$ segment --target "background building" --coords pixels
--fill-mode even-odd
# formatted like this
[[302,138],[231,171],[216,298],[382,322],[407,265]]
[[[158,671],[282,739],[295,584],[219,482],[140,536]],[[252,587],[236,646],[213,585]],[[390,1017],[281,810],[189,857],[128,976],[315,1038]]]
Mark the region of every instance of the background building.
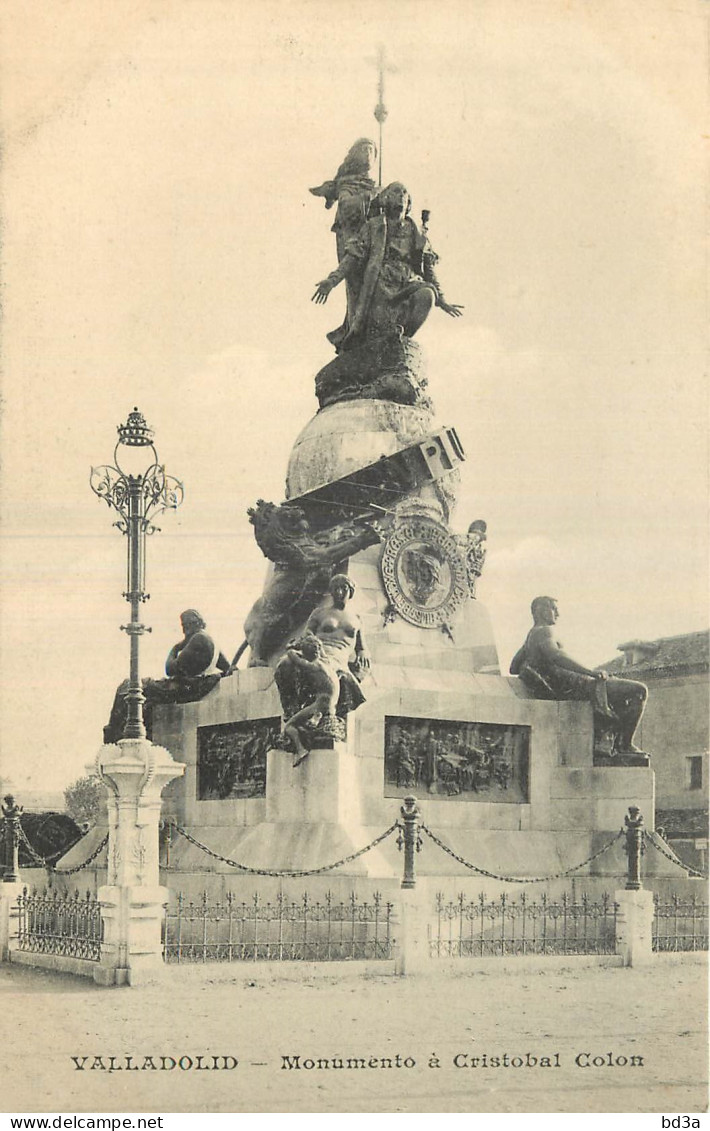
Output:
[[662,828],[680,856],[692,866],[706,868],[708,837],[708,757],[709,735],[708,684],[710,633],[706,630],[648,641],[632,640],[617,646],[622,655],[601,666],[611,673],[640,680],[649,687],[648,704],[635,741],[652,756],[652,765],[656,775],[656,826]]

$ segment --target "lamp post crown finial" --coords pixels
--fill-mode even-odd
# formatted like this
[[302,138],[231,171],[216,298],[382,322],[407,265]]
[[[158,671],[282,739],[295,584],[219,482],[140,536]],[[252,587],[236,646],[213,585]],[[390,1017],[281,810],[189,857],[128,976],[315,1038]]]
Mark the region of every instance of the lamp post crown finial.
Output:
[[128,446],[149,446],[153,443],[154,433],[137,407],[134,407],[133,411],[129,413],[125,424],[117,426],[119,438],[119,443]]

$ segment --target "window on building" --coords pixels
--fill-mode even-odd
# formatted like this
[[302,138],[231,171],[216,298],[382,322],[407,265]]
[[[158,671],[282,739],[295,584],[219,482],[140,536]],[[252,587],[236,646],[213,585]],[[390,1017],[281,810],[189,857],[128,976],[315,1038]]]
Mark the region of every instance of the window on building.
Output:
[[701,789],[703,784],[703,760],[702,756],[691,756],[686,759],[687,769],[687,788],[692,789]]

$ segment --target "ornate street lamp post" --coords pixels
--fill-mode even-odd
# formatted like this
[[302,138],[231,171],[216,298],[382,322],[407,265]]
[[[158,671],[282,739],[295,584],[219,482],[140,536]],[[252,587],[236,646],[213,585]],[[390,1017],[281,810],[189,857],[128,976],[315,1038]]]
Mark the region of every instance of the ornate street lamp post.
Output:
[[127,697],[127,718],[123,734],[125,739],[145,739],[142,709],[144,701],[139,670],[139,641],[144,632],[151,631],[140,620],[140,605],[151,596],[145,592],[145,537],[159,530],[153,520],[163,511],[180,507],[184,496],[183,484],[167,474],[159,462],[153,439],[154,433],[136,407],[125,422],[117,427],[119,437],[114,452],[114,464],[92,468],[89,482],[93,491],[119,514],[119,519],[114,524],[127,538],[127,590],[122,594],[131,606],[130,623],[120,626],[130,637],[130,676]]
[[131,607],[130,623],[121,626],[130,638],[130,675],[127,696],[127,720],[119,744],[105,743],[97,754],[96,771],[106,787],[108,824],[105,883],[98,889],[103,925],[100,961],[93,977],[105,985],[133,983],[145,969],[162,965],[161,930],[168,893],[160,884],[158,824],[163,786],[184,773],[185,765],[175,762],[168,750],[147,740],[142,711],[144,701],[139,668],[139,641],[148,628],[140,621],[140,606],[149,596],[145,591],[145,563],[146,535],[156,532],[155,518],[166,509],[175,509],[183,502],[183,485],[164,471],[153,444],[153,433],[136,407],[119,427],[113,464],[92,468],[90,482],[93,491],[119,514],[115,525],[127,538],[127,587],[123,595]]

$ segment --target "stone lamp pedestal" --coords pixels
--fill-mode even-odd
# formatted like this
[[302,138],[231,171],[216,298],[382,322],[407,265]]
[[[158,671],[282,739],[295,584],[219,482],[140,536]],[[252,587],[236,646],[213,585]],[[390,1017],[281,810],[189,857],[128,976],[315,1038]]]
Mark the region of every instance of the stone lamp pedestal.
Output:
[[134,984],[142,974],[162,964],[161,927],[168,891],[159,885],[158,834],[162,790],[169,781],[183,774],[185,766],[175,761],[167,750],[144,739],[121,739],[118,744],[102,746],[97,757],[97,770],[107,789],[109,836],[107,855],[107,883],[98,890],[104,924],[100,965],[95,974],[95,980],[106,985]]

